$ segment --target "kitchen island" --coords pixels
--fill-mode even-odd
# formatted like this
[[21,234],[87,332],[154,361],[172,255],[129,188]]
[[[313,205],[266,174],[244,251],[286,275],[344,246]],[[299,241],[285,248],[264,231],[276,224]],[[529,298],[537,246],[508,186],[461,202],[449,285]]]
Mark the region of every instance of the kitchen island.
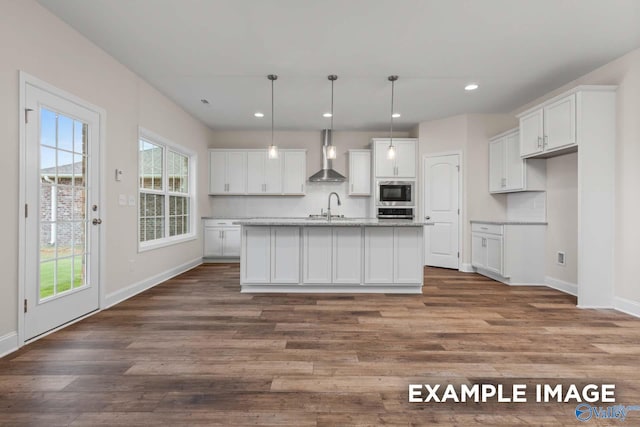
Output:
[[265,292],[331,293],[401,293],[420,294],[423,282],[423,223],[410,220],[344,219],[325,219],[281,218],[265,219],[243,219],[233,222],[242,226],[241,237],[240,279],[242,292],[250,293]]

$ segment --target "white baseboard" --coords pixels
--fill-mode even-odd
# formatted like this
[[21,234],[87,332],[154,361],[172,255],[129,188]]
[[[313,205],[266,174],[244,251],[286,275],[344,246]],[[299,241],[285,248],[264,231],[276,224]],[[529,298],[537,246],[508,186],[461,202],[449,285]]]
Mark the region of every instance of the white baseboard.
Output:
[[565,293],[575,296],[577,296],[578,292],[578,288],[576,284],[568,282],[562,280],[547,276],[545,278],[545,282],[547,286]]
[[636,317],[640,317],[640,303],[625,298],[619,297],[614,297],[614,308],[617,310]]
[[18,337],[17,332],[11,332],[0,337],[0,358],[6,355],[15,351],[19,348],[18,341]]
[[198,266],[202,264],[202,258],[200,257],[193,260],[163,272],[144,280],[129,286],[125,288],[106,295],[102,309],[108,308],[155,286],[163,282]]
[[459,271],[462,272],[469,273],[473,273],[476,271],[472,266],[470,263],[461,263],[460,266]]

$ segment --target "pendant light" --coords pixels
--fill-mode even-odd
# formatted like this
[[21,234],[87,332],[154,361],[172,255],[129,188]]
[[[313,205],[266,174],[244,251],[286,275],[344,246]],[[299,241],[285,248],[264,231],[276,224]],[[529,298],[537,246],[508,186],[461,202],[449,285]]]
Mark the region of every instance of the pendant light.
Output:
[[327,80],[331,81],[331,113],[330,111],[331,116],[330,133],[329,132],[330,137],[329,144],[326,148],[326,153],[327,159],[336,159],[337,153],[336,147],[332,143],[333,126],[334,104],[334,82],[339,77],[336,75],[329,75]]
[[274,81],[277,80],[278,76],[274,74],[271,74],[266,77],[271,81],[271,143],[268,149],[268,159],[278,159],[278,147],[274,143]]
[[398,75],[392,75],[387,78],[391,83],[391,106],[390,129],[390,142],[389,146],[387,150],[387,159],[394,159],[396,155],[396,149],[393,143],[393,124],[394,102],[394,84],[398,79]]

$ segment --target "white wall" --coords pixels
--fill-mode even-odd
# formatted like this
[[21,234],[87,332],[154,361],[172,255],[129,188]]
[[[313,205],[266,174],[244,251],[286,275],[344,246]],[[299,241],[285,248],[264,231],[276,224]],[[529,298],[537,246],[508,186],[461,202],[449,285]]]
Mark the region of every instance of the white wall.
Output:
[[[205,188],[207,181],[207,145],[210,138],[210,130],[146,83],[136,75],[49,12],[33,0],[3,1],[0,16],[0,94],[0,116],[5,117],[0,132],[4,154],[0,157],[0,176],[2,181],[9,184],[5,189],[5,208],[0,211],[0,221],[5,227],[0,253],[2,261],[3,280],[0,286],[0,336],[16,330],[18,314],[18,224],[20,219],[18,202],[19,178],[19,69],[106,110],[106,169],[103,173],[107,196],[104,207],[106,222],[102,225],[107,229],[106,256],[106,280],[103,286],[108,295],[201,256],[201,239],[141,254],[137,254],[136,207],[118,207],[118,194],[137,195],[137,134],[139,125],[198,152],[198,184],[200,189]],[[125,173],[121,183],[113,179],[115,168],[123,169]],[[208,201],[203,190],[197,200],[201,210]]]
[[[369,199],[361,197],[348,197],[346,183],[307,183],[307,193],[306,197],[284,196],[213,196],[209,198],[209,215],[228,217],[283,216],[305,216],[312,213],[319,213],[321,208],[327,208],[327,196],[332,191],[336,191],[340,196],[343,204],[338,208],[334,200],[332,204],[332,213],[355,217],[369,217]],[[316,131],[276,131],[274,137],[276,145],[280,148],[307,148],[307,177],[321,169],[321,130]],[[370,148],[371,138],[388,137],[388,132],[333,131],[333,143],[338,149],[337,157],[333,162],[333,169],[348,177],[348,150]],[[271,142],[271,131],[213,131],[209,148],[266,148]],[[407,137],[409,132],[394,132],[394,137]]]
[[[462,170],[464,183],[462,199],[462,226],[463,246],[461,250],[461,258],[463,263],[470,264],[471,260],[470,245],[470,220],[501,220],[506,219],[506,195],[491,195],[488,191],[488,167],[489,163],[488,154],[488,142],[491,137],[518,125],[513,115],[497,114],[495,115],[461,115],[448,118],[420,123],[418,133],[420,148],[420,158],[460,150],[463,154],[463,166]],[[422,184],[422,170],[420,180]]]
[[[547,164],[547,218],[548,224],[546,232],[546,276],[555,279],[577,285],[578,265],[577,267],[578,217],[578,176],[577,172],[578,154],[573,153],[548,159]],[[565,252],[566,265],[562,266],[557,264],[557,251]]]

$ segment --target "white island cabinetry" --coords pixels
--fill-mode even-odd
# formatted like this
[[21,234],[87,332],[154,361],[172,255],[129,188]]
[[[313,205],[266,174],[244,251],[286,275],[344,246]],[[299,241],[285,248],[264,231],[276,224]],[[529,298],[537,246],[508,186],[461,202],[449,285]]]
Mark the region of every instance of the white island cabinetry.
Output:
[[238,221],[242,226],[241,283],[243,292],[342,292],[365,293],[421,293],[423,278],[422,250],[423,244],[423,223],[409,221],[383,222],[376,220],[335,220],[331,222],[324,220],[309,220],[258,219]]

